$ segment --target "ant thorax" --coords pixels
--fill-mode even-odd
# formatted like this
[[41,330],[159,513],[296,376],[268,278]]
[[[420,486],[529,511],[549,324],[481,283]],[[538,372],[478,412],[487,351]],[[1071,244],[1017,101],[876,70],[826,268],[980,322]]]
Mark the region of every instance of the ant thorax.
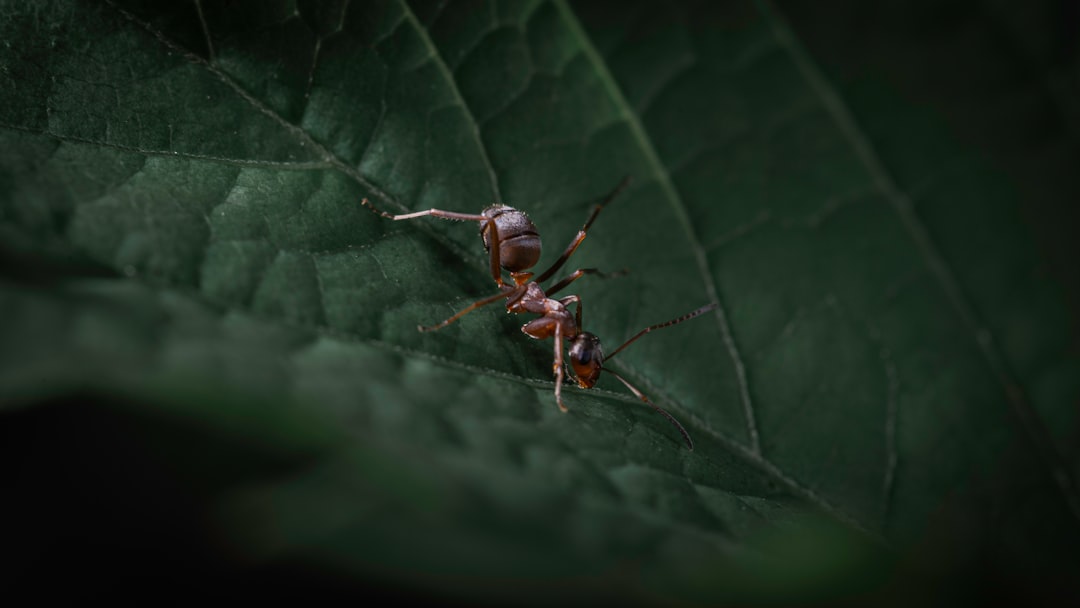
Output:
[[549,299],[543,289],[536,282],[532,282],[526,285],[525,291],[518,297],[508,300],[506,304],[507,312],[520,313],[546,314],[551,308],[550,302],[562,307],[558,301]]

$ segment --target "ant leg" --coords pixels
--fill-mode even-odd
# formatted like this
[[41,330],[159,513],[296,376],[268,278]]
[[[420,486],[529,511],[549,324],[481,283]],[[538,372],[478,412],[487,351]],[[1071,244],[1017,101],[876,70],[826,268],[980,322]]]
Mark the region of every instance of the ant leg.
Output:
[[563,403],[563,323],[555,323],[555,403],[558,404],[558,410],[565,414],[569,411]]
[[662,408],[652,402],[640,391],[621,376],[605,367],[605,371],[612,375],[621,382],[636,396],[641,400],[663,416],[678,430],[690,450],[693,451],[694,445],[689,433],[685,429],[672,415]]
[[492,277],[500,288],[505,287],[506,283],[503,281],[501,268],[499,234],[495,222],[493,218],[486,218],[486,227],[481,230],[481,235],[486,230],[490,236],[489,251],[490,269]]
[[[548,279],[560,268],[564,265],[584,239],[586,235],[586,229],[580,230],[575,238],[556,262],[538,277],[535,281],[541,283]],[[598,206],[594,211],[593,215],[590,219],[590,223],[601,207]]]
[[577,306],[575,316],[575,320],[577,325],[578,331],[581,331],[582,325],[582,311],[583,303],[579,296],[572,295],[560,299],[559,302],[567,307],[572,303],[576,302]]
[[492,277],[500,287],[505,285],[501,272],[500,250],[498,239],[498,233],[493,219],[481,214],[468,214],[446,211],[435,208],[406,214],[395,215],[379,210],[366,197],[360,202],[382,217],[393,220],[403,220],[429,216],[458,221],[476,221],[487,224],[486,229],[491,236],[490,251],[490,261]]
[[549,278],[562,267],[575,251],[584,239],[588,230],[602,209],[612,201],[629,183],[631,177],[627,176],[617,185],[613,191],[608,194],[602,202],[596,205],[585,223],[578,233],[560,257],[545,271],[536,280],[537,283],[541,283]]
[[564,278],[547,289],[546,293],[550,296],[568,286],[577,279],[586,274],[598,275],[603,278],[610,278],[623,276],[627,273],[626,269],[612,273],[605,273],[593,268],[578,269],[573,273]]
[[369,208],[377,214],[385,218],[393,220],[403,220],[429,216],[460,221],[486,221],[490,219],[480,214],[468,214],[446,211],[432,208],[427,210],[404,214],[395,215],[382,211],[377,208],[366,198],[361,200],[361,204]]
[[474,310],[503,298],[511,298],[518,292],[522,290],[522,287],[508,291],[504,291],[489,297],[476,301],[444,321],[435,325],[429,326],[418,326],[419,332],[427,332],[437,330],[447,326]]
[[650,326],[642,330],[618,347],[612,353],[605,355],[605,362],[610,360],[619,352],[644,335],[654,330],[674,325],[689,320],[716,308],[719,303],[713,302],[672,320],[662,323]]

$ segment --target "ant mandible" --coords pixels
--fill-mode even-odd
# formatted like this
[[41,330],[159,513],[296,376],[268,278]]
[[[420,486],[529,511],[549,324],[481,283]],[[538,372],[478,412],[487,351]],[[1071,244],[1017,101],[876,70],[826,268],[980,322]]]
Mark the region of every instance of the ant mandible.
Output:
[[[715,308],[718,304],[712,303],[669,321],[645,328],[605,357],[598,336],[582,330],[582,303],[579,296],[569,295],[557,300],[550,297],[585,274],[600,274],[593,268],[579,269],[544,290],[540,284],[552,277],[568,260],[584,239],[600,211],[616,197],[629,183],[628,176],[594,208],[582,228],[557,260],[534,280],[530,269],[538,262],[541,251],[541,241],[536,227],[524,212],[505,205],[491,205],[478,214],[469,214],[433,209],[398,215],[389,214],[378,209],[365,197],[361,203],[383,217],[394,220],[404,220],[430,216],[459,221],[476,221],[480,223],[480,235],[489,254],[491,275],[501,291],[495,295],[476,301],[442,322],[431,326],[417,326],[420,332],[433,331],[447,326],[475,309],[505,298],[507,312],[537,314],[541,316],[523,325],[521,331],[535,339],[554,338],[554,352],[555,398],[560,411],[567,412],[561,393],[565,368],[563,357],[563,339],[570,340],[569,355],[574,380],[582,388],[592,388],[605,368],[636,396],[666,418],[680,433],[689,449],[693,451],[693,443],[687,431],[671,414],[657,405],[624,378],[602,365],[637,339],[654,330],[684,322]],[[514,283],[510,284],[503,279],[501,269],[509,271]],[[572,315],[568,307],[576,303],[576,312]]]

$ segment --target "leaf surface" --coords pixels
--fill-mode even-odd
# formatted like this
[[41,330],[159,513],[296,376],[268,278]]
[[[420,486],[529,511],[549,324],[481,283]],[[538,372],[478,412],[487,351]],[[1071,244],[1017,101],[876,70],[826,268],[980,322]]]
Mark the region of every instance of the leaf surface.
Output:
[[[347,576],[414,578],[467,595],[470,581],[530,578],[539,587],[581,576],[580,593],[640,598],[778,596],[737,573],[807,572],[791,589],[875,584],[855,555],[929,542],[960,548],[952,568],[964,568],[987,546],[1006,566],[1042,554],[1053,567],[1080,530],[1070,457],[1080,376],[1070,349],[1068,298],[1033,267],[1052,256],[1015,217],[1031,180],[997,173],[976,142],[952,137],[953,124],[892,94],[902,76],[870,89],[819,68],[807,45],[829,30],[794,7],[747,4],[504,3],[469,5],[389,2],[158,6],[139,2],[15,4],[5,6],[0,57],[0,224],[11,269],[5,276],[3,398],[11,409],[88,389],[101,402],[92,409],[226,437],[233,455],[301,463],[273,473],[228,477],[206,497],[214,523],[254,563],[299,558]],[[686,424],[698,447],[688,453],[671,427],[610,378],[590,392],[566,388],[569,416],[555,410],[550,379],[551,342],[531,343],[495,305],[435,333],[415,331],[494,291],[475,226],[431,218],[392,223],[358,205],[364,196],[391,213],[436,207],[471,214],[496,201],[526,209],[546,239],[542,270],[563,250],[594,204],[626,174],[633,184],[603,212],[568,268],[628,269],[626,277],[580,279],[585,325],[612,348],[641,329],[717,300],[717,311],[635,343],[612,366]],[[162,458],[199,480],[213,468],[179,448]],[[802,542],[832,556],[801,556]],[[1025,81],[1002,87],[1028,94]],[[1077,185],[1058,175],[1061,192]]]

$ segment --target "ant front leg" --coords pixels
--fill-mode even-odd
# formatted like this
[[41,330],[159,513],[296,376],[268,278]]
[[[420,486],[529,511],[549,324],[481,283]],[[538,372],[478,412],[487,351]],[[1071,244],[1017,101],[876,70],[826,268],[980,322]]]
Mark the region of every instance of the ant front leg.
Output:
[[557,404],[561,412],[567,413],[568,409],[563,403],[561,395],[561,391],[563,380],[563,363],[562,324],[556,322],[554,338],[554,365],[553,363],[555,378],[555,396]]
[[481,214],[467,214],[447,211],[433,208],[428,210],[396,215],[379,210],[365,197],[360,202],[382,217],[396,221],[412,219],[429,216],[458,221],[476,221],[486,224],[486,228],[492,236],[492,246],[490,250],[490,266],[492,277],[500,287],[506,285],[502,277],[497,228],[493,219]]
[[[550,337],[554,337],[553,373],[555,377],[555,396],[558,407],[564,413],[568,411],[561,397],[561,392],[565,370],[563,356],[563,337],[578,332],[573,326],[568,312],[565,317],[558,318],[547,315],[536,318],[522,326],[522,332],[535,339],[546,339]],[[578,296],[570,296],[567,298],[575,298]]]

